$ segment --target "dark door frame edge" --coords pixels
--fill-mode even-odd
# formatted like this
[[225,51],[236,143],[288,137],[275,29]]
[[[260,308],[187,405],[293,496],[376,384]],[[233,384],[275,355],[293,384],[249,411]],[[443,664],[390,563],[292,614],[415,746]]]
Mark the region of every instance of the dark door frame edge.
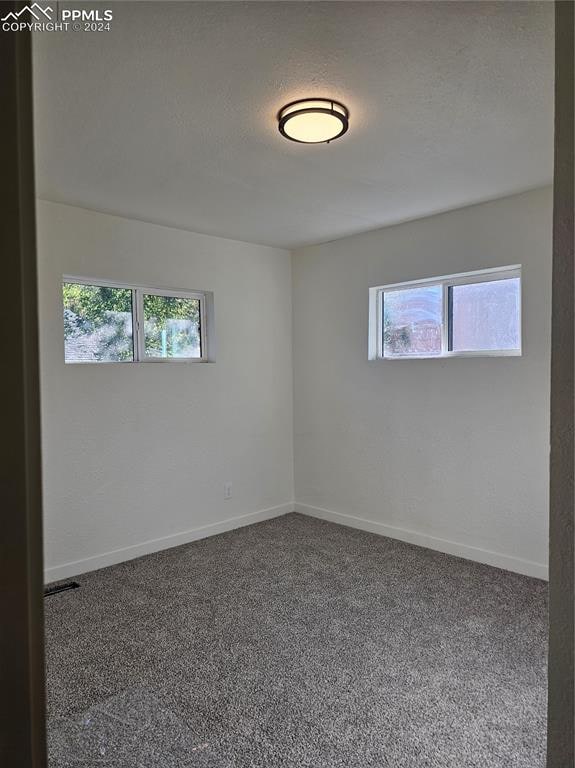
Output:
[[[34,173],[33,153],[31,37],[27,32],[0,31],[0,76],[2,80],[2,106],[0,124],[0,145],[2,152],[0,235],[4,287],[0,309],[3,365],[0,379],[3,395],[0,465],[2,496],[2,535],[0,539],[0,588],[2,613],[0,636],[0,764],[12,768],[42,768],[46,767],[43,598],[43,579],[38,340]],[[19,9],[19,2],[1,2],[2,17],[9,11]]]
[[554,169],[552,312],[550,498],[549,666],[547,768],[573,768],[574,762],[574,542],[574,242],[574,0],[559,0],[555,4],[555,146]]

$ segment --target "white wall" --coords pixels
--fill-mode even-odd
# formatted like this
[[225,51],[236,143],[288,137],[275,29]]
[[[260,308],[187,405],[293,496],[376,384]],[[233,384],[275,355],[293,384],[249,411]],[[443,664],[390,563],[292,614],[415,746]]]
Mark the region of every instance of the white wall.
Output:
[[[38,205],[38,233],[45,540],[45,561],[48,579],[61,578],[293,509],[291,268],[289,252],[211,237],[41,201]],[[61,283],[63,273],[160,286],[214,291],[216,326],[216,362],[212,364],[172,364],[64,365]],[[233,498],[224,502],[223,483],[233,482]]]
[[[551,227],[551,189],[547,188],[298,251],[291,256],[286,251],[200,235],[52,203],[38,202],[38,217],[46,578],[61,578],[292,510],[294,453],[297,510],[533,575],[546,576],[547,556]],[[368,287],[377,285],[514,263],[523,264],[523,357],[367,362]],[[216,364],[65,365],[60,291],[63,274],[173,287],[215,291]],[[233,499],[223,499],[223,483],[233,482]],[[292,367],[292,300],[294,358]]]
[[[546,188],[294,252],[293,257],[295,460],[296,509],[536,576],[546,576],[548,537],[549,372],[552,192]],[[368,287],[514,263],[523,264],[523,357],[367,362]]]

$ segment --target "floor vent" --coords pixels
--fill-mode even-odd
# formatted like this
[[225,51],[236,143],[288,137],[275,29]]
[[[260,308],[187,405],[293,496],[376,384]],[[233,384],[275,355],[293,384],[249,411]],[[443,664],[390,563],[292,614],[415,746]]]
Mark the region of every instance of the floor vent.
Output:
[[54,595],[64,591],[73,590],[78,588],[81,586],[76,582],[73,581],[46,588],[45,587],[44,593],[44,597],[46,597]]

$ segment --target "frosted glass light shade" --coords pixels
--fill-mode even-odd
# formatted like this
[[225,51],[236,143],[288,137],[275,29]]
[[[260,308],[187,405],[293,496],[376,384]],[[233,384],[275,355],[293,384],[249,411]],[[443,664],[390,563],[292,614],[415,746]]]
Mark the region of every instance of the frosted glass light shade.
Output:
[[280,133],[286,138],[299,143],[328,143],[346,132],[349,125],[349,112],[344,105],[329,99],[305,99],[286,105],[279,113],[278,117]]

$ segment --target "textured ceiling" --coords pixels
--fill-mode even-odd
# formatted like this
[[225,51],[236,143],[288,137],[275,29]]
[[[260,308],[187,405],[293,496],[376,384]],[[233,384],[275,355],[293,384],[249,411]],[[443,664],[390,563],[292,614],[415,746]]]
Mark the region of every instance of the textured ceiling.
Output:
[[[524,190],[551,181],[553,136],[553,4],[545,2],[371,2],[152,2],[114,4],[113,31],[98,33],[39,33],[34,38],[37,187],[39,197],[225,237],[288,247],[322,241]],[[347,105],[351,112],[349,133],[330,145],[307,146],[290,143],[278,134],[275,116],[282,104],[306,96],[334,97]]]

